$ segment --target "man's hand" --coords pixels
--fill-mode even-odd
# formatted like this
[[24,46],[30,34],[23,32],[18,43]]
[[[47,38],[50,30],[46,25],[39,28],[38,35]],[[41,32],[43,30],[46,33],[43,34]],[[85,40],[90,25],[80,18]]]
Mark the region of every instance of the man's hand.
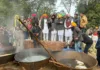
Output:
[[39,33],[36,33],[36,36],[39,36]]
[[74,42],[71,42],[69,46],[72,47],[74,44]]
[[78,40],[78,37],[75,37],[75,40]]

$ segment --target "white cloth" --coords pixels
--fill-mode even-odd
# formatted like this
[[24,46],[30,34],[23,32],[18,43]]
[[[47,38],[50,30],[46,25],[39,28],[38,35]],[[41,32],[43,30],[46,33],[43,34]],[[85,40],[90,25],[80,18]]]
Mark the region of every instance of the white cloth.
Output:
[[72,37],[73,33],[71,29],[65,29],[65,42],[69,44],[71,43],[72,39]]
[[47,19],[44,19],[44,27],[42,31],[43,33],[43,39],[44,41],[48,41],[48,35],[49,31],[47,23]]
[[48,41],[48,33],[43,33],[43,39],[44,41]]
[[72,33],[73,34],[71,29],[65,29],[65,37],[72,37]]
[[49,31],[47,23],[47,19],[44,19],[44,27],[42,31],[44,33],[49,33]]
[[57,34],[57,32],[58,31],[55,30],[51,31],[51,34]]
[[63,36],[61,35],[59,35],[58,38],[59,41],[63,42]]
[[58,30],[58,36],[61,35],[63,36],[64,34],[64,30]]
[[52,31],[51,32],[51,41],[56,41],[57,36],[57,32],[58,31],[54,30]]
[[63,42],[64,30],[58,30],[58,41],[59,41]]

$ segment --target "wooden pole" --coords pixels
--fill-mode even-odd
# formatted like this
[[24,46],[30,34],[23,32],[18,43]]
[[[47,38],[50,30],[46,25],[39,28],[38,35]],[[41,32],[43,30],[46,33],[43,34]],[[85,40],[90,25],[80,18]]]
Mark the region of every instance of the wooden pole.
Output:
[[37,42],[41,45],[42,45],[42,46],[47,52],[50,56],[51,56],[52,60],[56,61],[56,60],[52,55],[47,49],[40,41],[32,32],[33,31],[30,31],[27,27],[21,20],[22,19],[18,19],[27,30],[28,32],[29,30],[29,32]]

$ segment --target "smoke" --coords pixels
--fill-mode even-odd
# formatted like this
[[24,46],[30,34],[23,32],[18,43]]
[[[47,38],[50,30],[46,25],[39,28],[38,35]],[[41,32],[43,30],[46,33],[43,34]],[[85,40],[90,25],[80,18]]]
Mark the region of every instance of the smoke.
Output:
[[[1,24],[0,29],[0,49],[1,47],[4,51],[5,53],[8,49],[9,51],[15,48],[17,50],[14,52],[18,52],[22,50],[23,50],[24,46],[23,47],[24,43],[24,35],[22,30],[19,30],[15,29],[14,24],[14,15],[11,17],[10,15],[8,19],[5,19],[6,23],[5,21],[6,26],[2,26]],[[22,26],[21,23],[20,25]],[[18,24],[19,24],[19,23],[18,22]]]
[[[28,11],[25,11],[26,7],[25,9],[26,6],[23,6],[23,2],[22,4],[19,0],[19,2],[13,1],[9,1],[9,4],[8,2],[9,6],[6,4],[4,6],[6,7],[1,7],[6,9],[2,10],[5,12],[3,13],[0,12],[0,25],[1,23],[0,28],[0,47],[3,48],[8,48],[6,49],[11,48],[16,48],[17,50],[16,51],[18,52],[24,48],[23,43],[24,45],[24,35],[23,30],[19,29],[16,29],[14,26],[15,20],[14,19],[15,15],[19,15],[21,19],[21,16],[28,15],[24,13]],[[1,2],[5,3],[4,1]],[[16,23],[19,24],[19,23],[20,22]],[[22,26],[21,24],[19,25]],[[8,7],[10,6],[12,7]],[[20,27],[22,28],[24,27]],[[5,47],[6,46],[8,47]],[[12,47],[9,47],[10,46]]]

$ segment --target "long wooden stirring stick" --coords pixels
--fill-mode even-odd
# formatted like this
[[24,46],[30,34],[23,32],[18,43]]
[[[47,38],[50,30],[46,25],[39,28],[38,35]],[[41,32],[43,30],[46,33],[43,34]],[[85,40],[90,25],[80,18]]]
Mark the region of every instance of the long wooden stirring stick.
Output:
[[30,31],[27,27],[22,21],[21,19],[18,19],[22,24],[29,32],[33,37],[33,39],[34,37],[36,41],[41,45],[42,45],[42,47],[46,50],[49,55],[50,57],[51,55],[52,60],[57,61],[47,49],[40,41],[32,32],[33,31]]
[[[58,62],[56,62],[51,60],[48,62],[50,62],[56,65],[59,67],[60,66],[60,67],[64,67],[68,68],[69,67],[65,65]],[[59,65],[59,66],[58,66],[58,65]]]
[[21,20],[22,19],[18,19],[22,24],[30,33],[32,36],[33,34],[33,38],[35,38],[37,42],[41,45],[42,45],[42,47],[46,50],[49,55],[50,56],[51,56],[52,61],[49,62],[56,64],[60,66],[68,68],[67,67],[67,66],[61,63],[57,62],[57,61],[52,55],[46,48],[40,41],[32,32],[33,31],[30,31],[27,27]]

